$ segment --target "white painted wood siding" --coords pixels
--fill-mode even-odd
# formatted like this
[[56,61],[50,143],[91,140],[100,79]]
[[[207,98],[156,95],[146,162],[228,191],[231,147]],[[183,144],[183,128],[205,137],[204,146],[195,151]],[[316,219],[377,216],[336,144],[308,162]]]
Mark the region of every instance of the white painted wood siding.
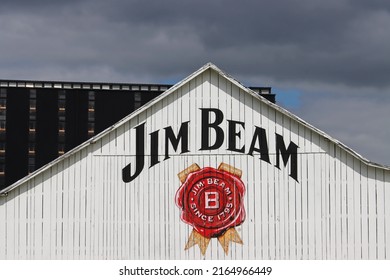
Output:
[[[253,96],[214,70],[208,69],[182,85],[173,92],[96,141],[75,152],[68,154],[60,161],[11,191],[7,197],[0,197],[0,259],[289,259],[390,259],[390,173],[388,169],[370,166],[333,141],[260,99]],[[244,206],[247,214],[245,221],[237,230],[244,244],[232,243],[227,256],[214,237],[211,241],[204,257],[197,246],[183,250],[193,228],[180,220],[180,212],[175,203],[175,194],[180,185],[177,173],[196,162],[201,168],[208,166],[216,168],[222,161],[242,170],[242,180],[246,187]],[[249,149],[254,126],[263,127],[267,133],[271,164],[261,161],[258,154],[252,156],[227,151],[227,141],[219,150],[199,152],[200,108],[218,108],[223,111],[225,119],[221,126],[227,132],[226,118],[245,122],[245,139],[239,140],[239,146],[245,144]],[[190,120],[189,143],[190,153],[181,154],[170,149],[171,159],[163,160],[164,143],[160,141],[160,163],[150,168],[148,158],[140,176],[130,183],[122,182],[122,168],[135,160],[134,127],[146,121],[146,135],[160,129],[160,140],[164,139],[163,128],[169,126],[177,133],[181,123]],[[287,145],[291,140],[298,145],[298,182],[289,177],[289,167],[275,168],[275,133],[282,134]],[[151,140],[146,137],[148,148]]]

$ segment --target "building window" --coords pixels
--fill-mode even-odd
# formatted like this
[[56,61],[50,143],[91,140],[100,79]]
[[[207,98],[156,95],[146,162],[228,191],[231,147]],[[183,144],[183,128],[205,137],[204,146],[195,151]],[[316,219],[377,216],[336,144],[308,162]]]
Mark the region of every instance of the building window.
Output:
[[5,98],[1,98],[0,101],[0,110],[3,111],[6,109],[6,99]]
[[36,133],[32,133],[30,132],[28,137],[28,141],[31,142],[35,142],[36,139],[35,134]]
[[0,132],[5,132],[6,130],[6,121],[4,120],[0,120]]
[[88,123],[88,135],[91,136],[94,134],[94,123]]
[[36,99],[36,89],[30,89],[30,93],[29,91],[30,95],[30,99]]
[[61,100],[65,100],[66,98],[66,91],[64,90],[60,90],[58,93],[58,99]]
[[34,99],[30,99],[29,106],[30,112],[32,112],[36,111],[36,100]]
[[30,116],[29,114],[30,121],[35,121],[36,119],[36,111],[30,111]]
[[89,91],[88,94],[88,99],[91,100],[95,100],[95,92],[93,91]]
[[0,98],[6,98],[7,96],[7,89],[3,88],[1,88],[0,91]]
[[35,157],[29,157],[28,160],[28,173],[33,173],[31,172],[35,171]]
[[65,145],[62,143],[61,142],[58,146],[58,153],[59,155],[63,155],[65,152]]
[[28,160],[28,173],[34,172],[35,170],[35,158],[33,157],[29,157]]
[[65,122],[59,122],[58,125],[58,129],[60,133],[65,133]]
[[141,93],[140,92],[136,92],[134,96],[134,101],[136,102],[140,102],[141,100]]
[[30,121],[29,124],[29,132],[34,134],[36,130],[36,125],[35,121]]
[[28,150],[28,154],[31,155],[35,155],[35,143],[29,143]]
[[58,102],[59,110],[59,112],[64,112],[65,110],[66,101],[62,99],[61,98]]
[[88,112],[88,122],[94,122],[94,112]]
[[141,107],[141,94],[140,92],[136,92],[134,95],[134,109],[139,109],[137,108]]
[[64,143],[65,141],[65,133],[59,133],[58,138],[58,142],[60,143]]
[[95,103],[95,102],[91,100],[89,101],[88,102],[88,112],[94,112],[95,108],[94,109]]

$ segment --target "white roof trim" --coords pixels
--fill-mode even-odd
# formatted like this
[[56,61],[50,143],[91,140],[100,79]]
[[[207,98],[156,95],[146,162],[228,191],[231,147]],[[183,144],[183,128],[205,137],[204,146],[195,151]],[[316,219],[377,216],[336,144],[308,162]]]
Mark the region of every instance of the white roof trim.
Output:
[[234,84],[244,91],[258,99],[306,127],[314,131],[337,145],[353,156],[370,166],[383,169],[390,170],[390,167],[371,162],[353,150],[324,132],[308,123],[285,109],[269,101],[250,89],[246,87],[229,75],[224,72],[212,63],[208,63],[181,81],[176,84],[154,99],[150,101],[132,113],[113,125],[76,147],[30,174],[0,191],[0,196],[6,196],[8,192],[9,192],[53,166],[64,159],[67,158],[93,143],[95,143],[113,130],[122,125],[149,108],[179,88],[183,85],[209,69],[212,69],[230,82]]

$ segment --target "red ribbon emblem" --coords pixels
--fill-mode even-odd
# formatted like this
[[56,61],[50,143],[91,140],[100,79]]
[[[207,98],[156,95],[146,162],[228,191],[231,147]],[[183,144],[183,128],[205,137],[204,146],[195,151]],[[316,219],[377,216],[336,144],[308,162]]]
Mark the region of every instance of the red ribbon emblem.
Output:
[[229,242],[243,243],[235,228],[237,226],[241,225],[245,219],[245,211],[243,201],[245,191],[245,187],[241,179],[241,170],[235,168],[222,162],[217,169],[207,167],[200,169],[198,165],[194,164],[189,167],[178,174],[180,180],[182,184],[178,190],[175,198],[177,206],[181,209],[181,217],[182,221],[192,226],[193,230],[187,242],[185,249],[188,249],[197,244],[204,255],[211,238],[217,237],[226,254],[228,254]]

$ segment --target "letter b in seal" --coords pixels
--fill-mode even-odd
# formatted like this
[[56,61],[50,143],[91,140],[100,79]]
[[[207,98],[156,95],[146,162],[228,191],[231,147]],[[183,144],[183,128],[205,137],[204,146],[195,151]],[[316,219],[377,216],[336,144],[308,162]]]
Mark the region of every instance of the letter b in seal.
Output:
[[217,192],[211,191],[213,192],[205,192],[205,208],[208,209],[218,209],[219,207],[219,193]]

